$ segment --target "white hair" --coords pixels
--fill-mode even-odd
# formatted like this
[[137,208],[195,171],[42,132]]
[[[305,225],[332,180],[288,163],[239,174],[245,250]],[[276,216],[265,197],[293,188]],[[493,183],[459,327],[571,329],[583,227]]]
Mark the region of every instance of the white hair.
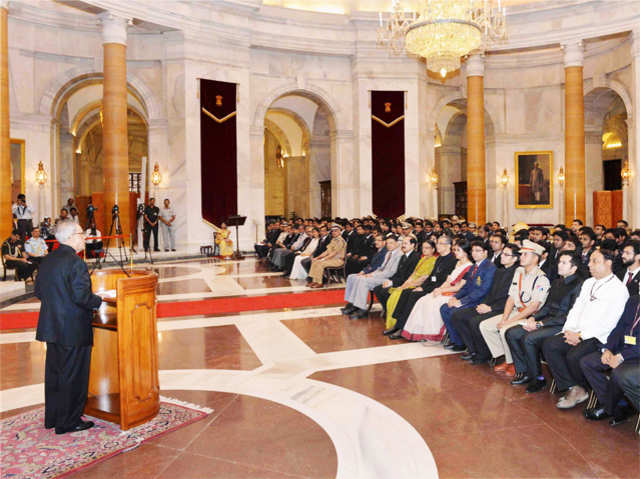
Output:
[[67,243],[72,236],[76,233],[77,225],[74,221],[70,219],[66,219],[58,222],[55,229],[55,236],[57,240],[61,243]]

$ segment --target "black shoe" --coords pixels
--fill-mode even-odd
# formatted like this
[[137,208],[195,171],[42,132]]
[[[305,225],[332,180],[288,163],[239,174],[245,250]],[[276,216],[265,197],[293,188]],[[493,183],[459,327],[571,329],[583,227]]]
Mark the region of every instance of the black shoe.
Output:
[[396,328],[394,327],[387,329],[383,331],[383,335],[388,336],[392,335],[393,334],[398,331],[400,331]]
[[477,365],[484,364],[488,363],[490,358],[486,358],[474,356],[471,361],[472,366],[473,365]]
[[352,312],[349,316],[350,319],[360,319],[368,317],[368,313],[366,310],[362,310],[358,308],[356,308],[354,312]]
[[80,420],[78,424],[70,428],[61,428],[55,427],[55,433],[59,435],[71,432],[77,432],[81,431],[86,430],[93,427],[94,423],[91,421],[84,421]]
[[354,312],[357,308],[350,303],[344,307],[339,310],[345,315],[348,315]]
[[524,373],[516,373],[516,376],[511,380],[511,384],[514,385],[521,385],[530,382],[530,378]]
[[459,357],[463,360],[468,361],[472,361],[475,356],[475,353],[468,352],[463,354]]
[[625,422],[634,414],[634,409],[630,407],[618,407],[615,411],[613,417],[609,422],[610,426],[616,426]]
[[393,340],[401,339],[402,337],[402,331],[403,330],[399,329],[391,335],[388,337]]
[[53,425],[49,425],[45,423],[45,429],[51,429],[55,427],[54,423]]
[[454,343],[449,342],[444,344],[443,343],[443,347],[446,349],[451,350],[456,346]]
[[595,420],[602,420],[610,417],[610,414],[607,413],[603,407],[597,407],[584,410],[584,415],[586,419],[597,421]]
[[169,249],[166,249],[163,251],[168,252],[169,252]]
[[447,350],[448,349],[455,352],[459,352],[466,351],[466,346],[464,345],[456,345],[454,342],[451,347],[447,346]]
[[160,249],[156,248],[154,248],[154,252],[160,252]]
[[541,380],[536,378],[536,379],[532,380],[528,386],[527,385],[526,392],[529,393],[534,393],[538,392],[543,389],[546,385],[546,380],[544,379]]

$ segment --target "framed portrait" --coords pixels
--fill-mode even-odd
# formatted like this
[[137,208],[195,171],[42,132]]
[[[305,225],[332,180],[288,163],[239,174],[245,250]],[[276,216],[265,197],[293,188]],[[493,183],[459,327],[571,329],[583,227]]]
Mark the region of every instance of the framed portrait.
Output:
[[553,151],[533,151],[529,152],[515,152],[515,173],[516,181],[515,192],[516,208],[553,208]]

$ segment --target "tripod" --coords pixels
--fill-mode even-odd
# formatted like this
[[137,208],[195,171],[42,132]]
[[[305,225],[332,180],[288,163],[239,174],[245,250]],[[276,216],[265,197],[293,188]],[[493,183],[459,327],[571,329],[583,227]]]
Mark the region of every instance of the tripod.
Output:
[[118,238],[116,239],[119,255],[119,260],[109,251],[111,238],[115,229],[115,234],[121,236],[122,234],[122,230],[119,215],[119,209],[117,205],[114,205],[112,212],[112,222],[108,233],[103,260],[103,263],[105,263],[108,255],[111,254],[112,259],[119,264],[120,268],[124,270],[124,265],[128,260],[126,250],[123,246],[123,238]]

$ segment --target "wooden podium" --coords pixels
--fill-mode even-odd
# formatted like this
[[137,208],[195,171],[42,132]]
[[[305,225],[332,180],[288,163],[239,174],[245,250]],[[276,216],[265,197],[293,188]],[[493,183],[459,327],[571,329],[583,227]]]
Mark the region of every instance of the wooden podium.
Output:
[[152,419],[159,412],[159,391],[156,313],[156,294],[157,274],[150,272],[133,270],[129,277],[122,271],[95,272],[92,276],[93,289],[96,294],[115,291],[115,296],[106,298],[93,320],[94,343],[91,359],[88,400],[85,409],[86,414],[119,424],[123,431]]

